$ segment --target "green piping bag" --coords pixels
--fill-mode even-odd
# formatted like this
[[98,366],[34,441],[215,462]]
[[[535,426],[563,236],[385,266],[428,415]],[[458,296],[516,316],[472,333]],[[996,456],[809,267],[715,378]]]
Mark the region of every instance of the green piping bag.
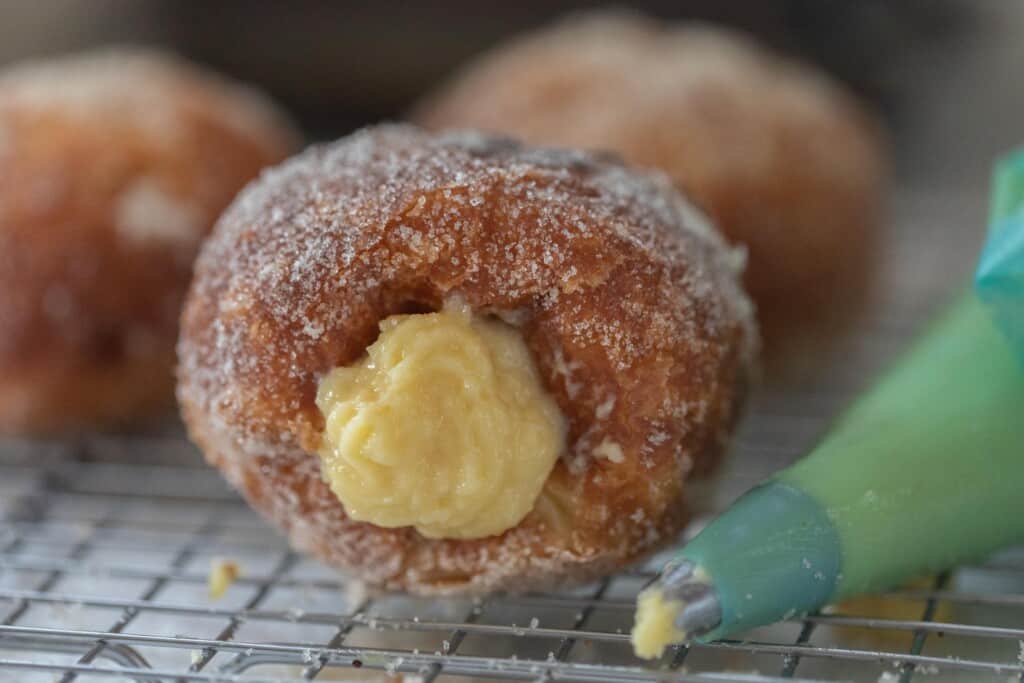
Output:
[[854,405],[810,454],[745,494],[693,539],[640,596],[633,646],[641,656],[658,656],[669,641],[715,639],[813,610],[848,596],[887,589],[915,577],[982,557],[1024,539],[1024,346],[1024,158],[1022,154],[1002,162],[997,173],[992,230],[978,268],[975,287],[948,310],[885,377]]
[[989,308],[997,324],[1024,360],[1024,151],[1020,151],[1003,160],[998,166],[993,181],[992,220],[989,227],[989,236],[980,258],[975,277],[975,288],[979,297]]

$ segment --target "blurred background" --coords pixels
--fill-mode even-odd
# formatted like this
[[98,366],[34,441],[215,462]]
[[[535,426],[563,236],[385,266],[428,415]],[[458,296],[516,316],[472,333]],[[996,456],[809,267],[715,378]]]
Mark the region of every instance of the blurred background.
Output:
[[[401,117],[412,101],[472,56],[512,34],[538,26],[565,12],[609,4],[532,0],[512,3],[483,3],[467,0],[415,3],[390,0],[363,3],[320,0],[225,0],[210,3],[173,0],[47,0],[0,3],[0,66],[21,60],[115,43],[159,44],[264,88],[300,117],[311,139],[333,138],[365,123]],[[985,186],[992,157],[1024,139],[1024,94],[1019,75],[1024,64],[1024,3],[1014,0],[789,0],[649,0],[631,5],[656,16],[707,20],[742,28],[781,50],[818,63],[853,87],[885,116],[896,144],[897,173],[901,180],[958,188]]]
[[[650,0],[630,5],[659,18],[706,20],[743,29],[779,50],[817,64],[846,83],[877,111],[889,130],[894,166],[888,234],[880,277],[888,294],[852,339],[840,362],[793,380],[801,391],[760,393],[716,488],[694,490],[695,509],[716,509],[815,442],[830,417],[894,357],[929,316],[966,282],[985,228],[991,162],[1024,139],[1024,0]],[[558,0],[410,2],[383,0],[367,3],[316,0],[220,0],[212,3],[177,0],[0,0],[0,68],[21,61],[113,44],[159,45],[266,90],[297,117],[310,140],[334,139],[364,124],[402,117],[419,97],[479,53],[515,34],[546,24],[566,12],[609,5]],[[104,502],[103,493],[118,505],[111,517],[131,532],[142,505],[122,507],[122,486],[157,486],[170,491],[187,479],[164,479],[170,469],[140,469],[126,485],[100,466],[92,477],[46,476],[59,483],[57,498],[25,497],[45,520],[85,520],[78,505]],[[1024,656],[1016,639],[955,638],[930,638],[924,654],[978,658],[1011,663]],[[948,586],[968,593],[1003,592],[1017,599],[1024,589],[1022,575],[979,570],[959,573]],[[966,602],[939,613],[941,621],[1020,628],[1020,612]],[[876,662],[865,662],[863,675],[849,661],[803,663],[801,674],[868,681],[881,680]],[[238,507],[225,538],[247,527],[256,549],[245,567],[271,566],[267,532]],[[173,575],[170,598],[204,605],[203,580],[215,543],[194,553],[199,579],[190,584]],[[762,667],[768,660],[705,652],[686,661],[691,670]],[[139,446],[98,440],[77,450],[94,459],[135,460]],[[864,616],[917,619],[925,607],[920,600],[902,612],[874,603],[844,609]],[[906,651],[911,633],[902,631],[890,642],[852,628],[861,648]],[[0,475],[0,513],[4,513],[4,491],[42,490],[31,468],[19,468],[29,485]],[[186,649],[146,653],[156,665],[189,667]],[[240,637],[278,641],[294,632],[294,620],[267,632],[241,630]],[[81,538],[55,545],[60,561],[77,567]],[[274,586],[267,604],[317,608]],[[159,614],[153,632],[176,634],[195,628]],[[99,595],[95,577],[87,575],[81,584],[47,583],[67,592],[83,587]],[[164,522],[172,506],[153,493],[156,503],[145,514]],[[931,681],[982,680],[955,669]],[[85,610],[73,616],[81,627],[97,628],[96,616]],[[816,642],[838,639],[839,628],[818,627]],[[160,583],[168,580],[159,558],[146,558]],[[224,501],[211,497],[208,505],[221,519]],[[120,598],[129,588],[111,579],[112,594]],[[798,634],[790,623],[780,628],[788,643]],[[171,442],[168,463],[180,456],[180,442]],[[238,593],[265,579],[248,575]],[[38,622],[45,626],[61,620],[45,612]],[[196,521],[207,508],[188,504]],[[155,459],[161,454],[147,441],[145,452]],[[626,653],[616,663],[633,662]],[[88,561],[103,561],[98,551]]]

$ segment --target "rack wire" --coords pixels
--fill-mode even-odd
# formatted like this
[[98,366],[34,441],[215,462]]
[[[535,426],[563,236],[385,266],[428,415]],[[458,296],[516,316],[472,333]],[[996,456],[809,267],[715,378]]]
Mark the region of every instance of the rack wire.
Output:
[[[272,683],[317,680],[458,681],[489,680],[742,682],[803,681],[1024,681],[1024,548],[879,597],[853,601],[717,643],[674,648],[656,663],[634,659],[628,643],[634,597],[659,565],[660,558],[592,585],[553,594],[434,600],[374,593],[297,554],[245,506],[174,430],[167,434],[84,438],[72,443],[0,442],[0,681],[242,681]],[[833,415],[904,343],[966,270],[962,254],[974,252],[949,229],[929,241],[947,248],[925,250],[920,239],[925,226],[978,223],[979,203],[948,195],[945,202],[905,200],[902,211],[911,216],[886,253],[886,293],[866,329],[824,372],[760,394],[720,477],[693,486],[694,505],[706,517],[811,443]],[[211,565],[221,559],[236,562],[242,572],[221,598],[211,599],[207,587]]]

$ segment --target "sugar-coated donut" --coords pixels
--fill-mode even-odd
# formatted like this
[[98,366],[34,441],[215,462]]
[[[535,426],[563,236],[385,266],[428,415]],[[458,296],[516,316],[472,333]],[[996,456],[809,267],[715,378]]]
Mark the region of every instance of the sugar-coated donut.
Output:
[[[672,540],[687,519],[682,486],[688,470],[709,468],[722,450],[740,405],[756,345],[752,308],[740,285],[742,255],[729,248],[712,227],[663,177],[630,171],[615,161],[581,152],[533,148],[467,131],[433,136],[407,126],[369,128],[333,144],[315,147],[266,173],[238,196],[201,251],[183,314],[179,346],[178,397],[190,436],[251,504],[286,531],[294,545],[375,585],[427,594],[538,588],[606,573]],[[378,324],[392,315],[436,311],[454,299],[477,315],[510,324],[525,343],[543,386],[566,419],[565,443],[531,512],[506,532],[479,538],[430,538],[409,527],[388,528],[352,519],[324,479],[317,451],[323,447],[325,418],[316,405],[318,385],[332,369],[356,364],[378,335]]]
[[236,192],[264,166],[281,160],[295,150],[298,140],[289,123],[260,95],[169,56],[131,49],[118,49],[15,66],[0,74],[0,433],[49,432],[130,421],[173,407],[173,371],[177,321],[198,244]]
[[413,120],[430,129],[470,127],[506,133],[536,144],[612,150],[633,164],[658,168],[666,172],[683,192],[704,208],[729,240],[750,250],[745,284],[756,304],[767,346],[773,353],[798,338],[856,318],[872,275],[873,252],[880,221],[884,167],[878,128],[844,89],[810,67],[774,55],[743,36],[704,25],[669,25],[624,12],[576,16],[505,44],[484,55],[425,100],[413,113]]

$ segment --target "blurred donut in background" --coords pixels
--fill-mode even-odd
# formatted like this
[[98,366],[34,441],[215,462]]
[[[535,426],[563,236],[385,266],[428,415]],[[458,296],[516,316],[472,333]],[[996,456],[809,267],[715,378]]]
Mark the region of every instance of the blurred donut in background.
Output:
[[178,316],[198,245],[222,210],[260,169],[283,159],[296,149],[300,138],[279,110],[256,92],[165,54],[129,49],[106,51],[23,64],[0,73],[0,433],[48,433],[103,424],[126,423],[157,414],[173,405],[173,368]]
[[856,318],[869,290],[881,217],[886,164],[879,126],[840,85],[810,67],[777,56],[737,33],[698,24],[666,24],[632,13],[600,13],[569,17],[552,26],[514,40],[486,54],[414,108],[412,119],[431,129],[471,127],[512,134],[532,143],[612,150],[633,164],[664,170],[681,190],[702,205],[732,242],[747,246],[749,261],[745,283],[758,307],[769,363],[808,347],[800,339],[817,344]]

